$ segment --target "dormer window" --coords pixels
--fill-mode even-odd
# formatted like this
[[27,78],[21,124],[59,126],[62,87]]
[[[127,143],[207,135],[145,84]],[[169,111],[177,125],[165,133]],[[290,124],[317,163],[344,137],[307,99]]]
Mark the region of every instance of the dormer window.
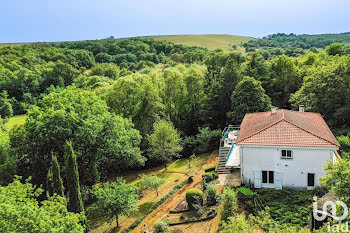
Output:
[[281,158],[284,159],[292,159],[293,158],[292,151],[290,150],[281,150]]

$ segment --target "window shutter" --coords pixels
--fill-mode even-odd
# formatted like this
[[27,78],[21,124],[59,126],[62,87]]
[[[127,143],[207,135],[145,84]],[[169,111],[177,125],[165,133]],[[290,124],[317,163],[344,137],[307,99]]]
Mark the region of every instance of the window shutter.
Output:
[[274,185],[275,183],[275,189],[282,189],[283,183],[283,173],[277,172],[275,172],[275,180]]
[[262,172],[260,171],[254,171],[254,188],[261,188],[262,186]]

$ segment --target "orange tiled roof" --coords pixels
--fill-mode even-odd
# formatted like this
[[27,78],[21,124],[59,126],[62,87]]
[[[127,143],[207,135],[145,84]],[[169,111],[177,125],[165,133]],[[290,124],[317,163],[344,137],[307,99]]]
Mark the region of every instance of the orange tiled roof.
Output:
[[242,122],[240,131],[235,144],[264,145],[298,146],[317,147],[340,147],[339,144],[322,117],[319,113],[305,112],[301,112],[281,109],[276,111],[273,115],[271,111],[265,112],[246,114]]

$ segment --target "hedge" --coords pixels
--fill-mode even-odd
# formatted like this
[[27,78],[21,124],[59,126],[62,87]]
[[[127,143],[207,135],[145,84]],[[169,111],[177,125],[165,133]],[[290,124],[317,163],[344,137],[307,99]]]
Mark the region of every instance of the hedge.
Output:
[[208,172],[210,172],[217,170],[216,169],[216,165],[213,165],[208,167],[205,169],[206,174]]
[[169,223],[169,226],[171,226],[183,224],[198,222],[205,221],[213,218],[216,217],[217,213],[217,211],[216,210],[212,210],[208,212],[206,217],[205,217],[198,219],[192,218],[179,222],[175,222]]
[[210,172],[208,172],[203,174],[202,177],[203,181],[206,183],[210,183],[212,181],[216,180],[217,178],[218,177],[216,172],[214,171]]
[[203,205],[203,191],[197,188],[192,188],[188,190],[186,194],[186,199],[188,206],[189,209],[191,209],[195,208],[195,204]]

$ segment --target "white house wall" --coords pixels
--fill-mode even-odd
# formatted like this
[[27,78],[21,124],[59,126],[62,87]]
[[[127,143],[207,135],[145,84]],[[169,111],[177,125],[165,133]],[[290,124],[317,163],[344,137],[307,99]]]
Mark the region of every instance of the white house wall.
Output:
[[[282,186],[292,188],[303,188],[307,187],[307,173],[315,173],[315,186],[319,185],[318,176],[325,176],[324,165],[326,165],[328,160],[333,160],[333,150],[337,148],[314,148],[292,147],[268,146],[263,146],[241,145],[240,148],[242,181],[247,184],[249,183],[254,184],[254,179],[255,171],[261,172],[262,171],[274,171],[275,173],[282,173]],[[283,149],[292,150],[293,158],[291,159],[281,159],[281,150]],[[268,187],[273,188],[274,186],[270,184],[264,185],[261,187]]]

